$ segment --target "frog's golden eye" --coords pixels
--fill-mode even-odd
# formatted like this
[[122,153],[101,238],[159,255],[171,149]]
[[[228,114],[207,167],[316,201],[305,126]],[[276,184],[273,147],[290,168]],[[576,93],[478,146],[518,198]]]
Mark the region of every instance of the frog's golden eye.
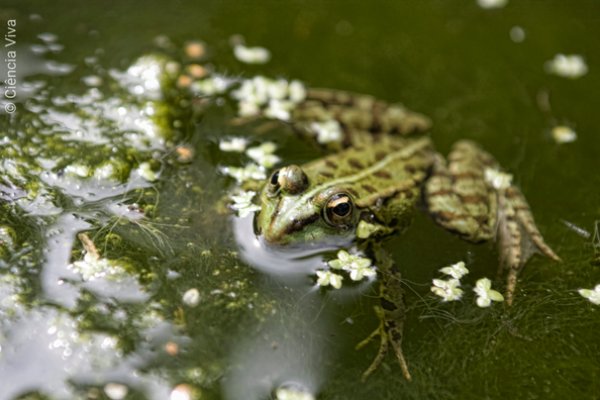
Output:
[[342,229],[347,229],[354,213],[355,206],[351,197],[346,194],[337,194],[330,198],[325,208],[324,217],[327,223]]
[[276,170],[271,176],[269,180],[269,184],[267,186],[267,195],[270,197],[274,197],[276,196],[280,193],[281,189],[281,177],[280,170]]

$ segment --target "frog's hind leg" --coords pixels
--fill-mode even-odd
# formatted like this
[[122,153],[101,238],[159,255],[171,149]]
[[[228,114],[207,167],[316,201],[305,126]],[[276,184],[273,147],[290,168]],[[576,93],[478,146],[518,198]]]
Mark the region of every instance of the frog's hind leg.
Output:
[[439,155],[433,167],[431,176],[425,185],[424,194],[425,204],[431,216],[436,223],[471,243],[479,243],[497,240],[500,250],[500,261],[499,274],[505,269],[509,269],[507,285],[507,304],[511,304],[518,274],[528,259],[536,252],[544,254],[556,260],[560,260],[544,241],[535,224],[530,210],[524,197],[519,190],[501,177],[495,179],[486,180],[486,172],[498,173],[501,169],[493,157],[472,141],[461,141],[456,143],[448,158],[449,164]]
[[[430,128],[431,120],[424,115],[408,110],[401,104],[391,104],[377,99],[371,96],[342,91],[325,89],[308,89],[306,99],[301,103],[297,105],[292,114],[293,127],[298,134],[313,142],[318,146],[331,151],[339,150],[335,146],[344,147],[360,144],[365,140],[363,136],[381,133],[397,133],[404,136],[414,133],[424,132]],[[315,124],[327,123],[333,121],[338,122],[342,137],[341,142],[336,140],[329,142],[319,142]]]

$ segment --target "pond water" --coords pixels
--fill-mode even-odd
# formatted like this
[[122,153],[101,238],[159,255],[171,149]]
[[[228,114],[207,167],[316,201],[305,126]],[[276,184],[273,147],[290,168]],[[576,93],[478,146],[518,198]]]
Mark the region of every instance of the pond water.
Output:
[[[600,216],[600,123],[596,113],[600,98],[600,3],[593,1],[384,1],[102,1],[3,1],[0,7],[0,30],[5,36],[0,72],[4,85],[0,111],[0,400],[25,399],[502,399],[600,399],[600,308],[577,292],[600,284],[600,239],[593,234]],[[472,289],[481,277],[493,279],[493,288],[505,293],[505,279],[495,279],[499,255],[493,244],[471,245],[435,226],[425,214],[418,213],[409,231],[385,244],[402,273],[407,297],[403,349],[413,380],[407,381],[392,353],[363,384],[361,377],[377,353],[377,340],[357,351],[353,348],[379,325],[373,309],[379,302],[375,276],[351,284],[347,274],[341,290],[318,286],[315,270],[324,268],[323,253],[292,260],[288,253],[265,250],[252,232],[252,216],[238,217],[223,201],[237,190],[236,180],[228,175],[252,161],[242,152],[222,151],[224,141],[243,137],[248,147],[276,143],[274,166],[256,170],[254,178],[288,164],[302,165],[323,155],[284,124],[285,108],[272,118],[240,120],[231,89],[256,76],[302,82],[296,87],[328,88],[368,94],[429,116],[434,124],[429,134],[444,156],[458,139],[473,139],[493,154],[526,196],[541,234],[563,262],[535,255],[521,272],[513,305],[495,301],[490,308],[477,307]],[[470,272],[462,279],[463,299],[445,303],[430,290],[432,280],[441,278],[440,268],[463,260]],[[270,61],[253,65],[235,58],[234,44],[268,48]],[[556,140],[557,127],[568,133],[576,131],[576,141]]]

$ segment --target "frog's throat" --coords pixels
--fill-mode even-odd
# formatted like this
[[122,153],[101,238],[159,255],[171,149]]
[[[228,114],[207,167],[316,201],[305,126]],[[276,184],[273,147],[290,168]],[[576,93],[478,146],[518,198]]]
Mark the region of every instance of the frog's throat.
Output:
[[330,187],[347,183],[351,183],[362,179],[386,167],[390,163],[398,159],[408,158],[418,151],[431,146],[431,140],[427,136],[412,143],[396,152],[389,154],[380,161],[365,169],[362,172],[349,176],[332,180],[315,187],[309,191],[304,193],[299,200],[301,202],[306,202],[317,194]]

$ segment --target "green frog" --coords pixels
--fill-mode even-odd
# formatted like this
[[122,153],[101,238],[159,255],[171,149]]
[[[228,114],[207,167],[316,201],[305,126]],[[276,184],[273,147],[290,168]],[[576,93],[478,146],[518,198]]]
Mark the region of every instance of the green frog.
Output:
[[[518,274],[527,260],[536,252],[560,260],[544,241],[535,224],[528,204],[518,188],[509,184],[495,159],[474,142],[463,140],[455,144],[447,159],[435,151],[432,141],[426,134],[431,124],[428,118],[396,104],[389,104],[369,96],[330,90],[314,89],[308,91],[306,99],[293,110],[293,129],[331,154],[302,166],[290,165],[274,171],[260,193],[261,210],[255,214],[254,229],[271,246],[282,248],[328,248],[345,247],[353,244],[376,262],[380,287],[380,306],[375,309],[382,323],[360,347],[375,336],[381,336],[380,349],[372,364],[364,374],[363,379],[376,369],[391,346],[407,379],[410,375],[401,348],[404,314],[404,300],[400,270],[380,245],[390,237],[401,234],[409,227],[416,209],[424,210],[436,224],[472,243],[495,241],[500,245],[500,269],[507,269],[507,304],[511,304]],[[320,145],[315,139],[314,124],[329,122],[339,125],[342,140]]]

